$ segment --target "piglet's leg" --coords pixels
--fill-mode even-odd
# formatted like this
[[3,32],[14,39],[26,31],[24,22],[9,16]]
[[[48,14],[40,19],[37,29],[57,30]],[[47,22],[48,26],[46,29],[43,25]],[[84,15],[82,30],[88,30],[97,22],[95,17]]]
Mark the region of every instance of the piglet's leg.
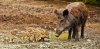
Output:
[[12,43],[13,41],[14,36],[12,35],[9,36],[10,40],[9,42]]
[[20,37],[21,43],[25,43],[24,42],[23,39],[24,41],[23,37]]
[[13,37],[10,38],[10,43],[14,42],[13,41]]

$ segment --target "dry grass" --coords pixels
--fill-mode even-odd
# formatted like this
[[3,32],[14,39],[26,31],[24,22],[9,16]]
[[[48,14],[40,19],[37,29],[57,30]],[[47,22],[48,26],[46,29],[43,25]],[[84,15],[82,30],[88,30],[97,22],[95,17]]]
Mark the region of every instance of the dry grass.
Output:
[[100,25],[98,24],[86,24],[87,27],[96,28],[100,28]]

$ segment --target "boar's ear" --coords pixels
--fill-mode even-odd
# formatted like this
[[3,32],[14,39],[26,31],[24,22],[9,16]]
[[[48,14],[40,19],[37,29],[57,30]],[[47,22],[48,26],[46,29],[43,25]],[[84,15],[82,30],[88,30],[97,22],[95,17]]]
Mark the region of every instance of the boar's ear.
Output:
[[68,13],[69,13],[67,9],[63,11],[63,16],[66,17],[64,16],[68,15]]

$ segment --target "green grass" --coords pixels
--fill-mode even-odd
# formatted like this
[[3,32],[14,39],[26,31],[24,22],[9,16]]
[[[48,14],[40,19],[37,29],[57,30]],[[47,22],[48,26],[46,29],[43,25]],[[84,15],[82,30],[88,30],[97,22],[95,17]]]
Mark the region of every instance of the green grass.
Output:
[[[51,38],[58,40],[67,40],[68,38],[68,32],[64,32],[58,37],[56,37],[54,33],[51,34]],[[80,32],[78,37],[79,39],[80,37]]]
[[56,37],[54,33],[52,35],[51,33],[51,38],[58,40],[66,40],[68,37],[68,33],[67,32],[63,32],[59,37]]

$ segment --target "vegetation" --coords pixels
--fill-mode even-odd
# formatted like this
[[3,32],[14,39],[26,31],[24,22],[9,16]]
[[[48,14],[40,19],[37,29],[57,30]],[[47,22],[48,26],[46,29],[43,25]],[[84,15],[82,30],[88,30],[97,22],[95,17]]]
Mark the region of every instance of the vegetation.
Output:
[[[62,32],[62,34],[58,37],[56,37],[54,33],[51,34],[51,38],[58,40],[67,40],[68,38],[68,32]],[[80,38],[80,32],[78,37]],[[88,24],[88,26],[89,26],[89,25]]]
[[92,24],[86,24],[87,27],[96,28],[100,28],[100,25]]
[[[70,1],[81,1],[85,3],[93,4],[100,5],[100,0],[68,0]],[[67,1],[67,0],[66,0],[66,1]]]
[[88,3],[100,5],[100,0],[82,0],[84,3]]
[[63,32],[59,37],[56,37],[55,34],[51,34],[51,38],[59,40],[66,40],[68,37],[68,33],[66,32],[67,33]]
[[65,1],[76,2],[81,1],[85,3],[92,4],[100,5],[100,0],[38,0],[41,1]]

